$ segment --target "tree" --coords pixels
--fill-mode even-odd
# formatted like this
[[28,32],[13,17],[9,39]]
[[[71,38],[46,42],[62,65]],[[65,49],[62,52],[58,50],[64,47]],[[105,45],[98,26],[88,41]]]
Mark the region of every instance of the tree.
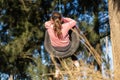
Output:
[[114,78],[115,80],[119,80],[120,76],[119,78],[120,72],[120,67],[119,69],[120,63],[120,47],[119,42],[120,44],[120,39],[119,34],[120,36],[120,30],[119,32],[120,28],[120,5],[119,7],[120,1],[118,0],[109,0],[109,17],[110,25],[111,33],[110,37],[111,35],[112,49],[113,56],[114,70]]
[[[90,0],[72,0],[74,1],[68,0],[69,1],[61,0],[58,1],[56,0],[11,0],[1,0],[0,3],[0,24],[1,22],[0,31],[0,72],[1,72],[14,75],[14,76],[18,76],[14,79],[25,79],[26,77],[30,80],[31,78],[31,76],[35,79],[32,75],[34,73],[33,68],[39,71],[40,76],[43,72],[47,72],[46,66],[43,64],[42,63],[42,55],[46,56],[44,57],[46,58],[50,58],[44,50],[44,54],[43,55],[41,51],[43,49],[39,46],[43,46],[44,36],[44,30],[45,32],[44,26],[44,22],[49,19],[50,16],[49,16],[53,10],[55,10],[59,9],[59,1],[63,1],[61,3],[62,7],[64,7],[63,12],[62,12],[64,16],[73,18],[77,20],[79,25],[80,25],[79,27],[82,31],[84,35],[86,35],[89,41],[92,45],[92,46],[96,47],[96,44],[99,44],[101,37],[99,34],[98,15],[98,11],[100,11],[102,9],[98,10],[99,6],[100,0],[94,0],[96,1]],[[90,19],[90,18],[83,19],[79,20],[79,16],[80,18],[84,18],[79,15],[88,15],[92,16],[95,15],[95,17],[96,18],[92,17],[94,20],[90,23],[94,23],[92,24],[88,24]],[[82,46],[78,49],[81,51],[85,53],[88,58],[89,51],[83,46]],[[36,58],[35,55],[38,55],[39,53],[39,57]],[[40,68],[38,67],[41,67],[41,70],[39,70]],[[27,68],[29,68],[29,70],[27,71]],[[72,4],[77,4],[77,6],[75,5]],[[83,24],[82,27],[80,24]],[[29,71],[31,72],[28,73],[28,72]],[[50,61],[49,59],[47,60]]]
[[[44,32],[43,27],[43,19],[46,15],[47,18],[47,13],[46,9],[48,8],[45,6],[50,4],[42,4],[47,2],[43,1],[35,1],[35,2],[23,0],[16,1],[16,0],[4,0],[0,1],[0,22],[1,24],[0,29],[1,27],[0,34],[0,70],[1,72],[17,76],[16,79],[23,78],[29,77],[27,74],[26,69],[30,66],[27,66],[31,63],[34,65],[39,62],[35,62],[35,57],[33,57],[36,49],[37,53],[41,55],[41,52],[38,52],[41,50],[40,45],[42,45]],[[40,59],[41,64],[39,65],[43,65]],[[46,70],[45,68],[44,70]]]

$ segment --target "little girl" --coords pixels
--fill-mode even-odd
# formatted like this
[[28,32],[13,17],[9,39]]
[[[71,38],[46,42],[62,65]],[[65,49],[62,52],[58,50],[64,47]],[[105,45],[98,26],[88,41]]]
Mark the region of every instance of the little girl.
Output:
[[[62,51],[62,52],[66,51],[70,48],[71,44],[69,37],[69,34],[68,33],[70,29],[76,26],[76,21],[70,18],[63,18],[61,14],[58,12],[53,12],[50,20],[45,22],[45,28],[46,28],[49,35],[50,41],[53,48],[58,51]],[[73,61],[75,66],[78,67],[79,67],[79,62],[76,60],[78,60],[76,56],[72,55],[71,57]],[[55,77],[58,77],[59,71],[59,69],[56,69],[56,72]],[[58,64],[60,63],[58,59],[56,60]]]

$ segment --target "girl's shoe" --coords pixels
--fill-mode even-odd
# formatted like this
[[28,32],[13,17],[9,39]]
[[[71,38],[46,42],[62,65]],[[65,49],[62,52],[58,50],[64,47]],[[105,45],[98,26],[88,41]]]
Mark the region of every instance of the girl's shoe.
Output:
[[73,63],[78,70],[79,70],[80,66],[80,65],[78,61],[73,61]]
[[60,74],[60,70],[58,69],[56,69],[55,72],[55,78],[58,78]]

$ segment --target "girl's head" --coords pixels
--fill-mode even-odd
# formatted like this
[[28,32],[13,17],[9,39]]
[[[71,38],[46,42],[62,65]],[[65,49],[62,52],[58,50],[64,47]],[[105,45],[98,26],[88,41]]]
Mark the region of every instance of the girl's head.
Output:
[[61,20],[62,19],[62,15],[58,12],[53,12],[52,15],[52,20],[55,21],[57,19]]
[[62,39],[62,35],[61,28],[62,30],[61,24],[62,26],[61,22],[62,16],[59,12],[53,12],[51,17],[54,23],[52,24],[54,24],[53,29],[56,36],[60,39]]

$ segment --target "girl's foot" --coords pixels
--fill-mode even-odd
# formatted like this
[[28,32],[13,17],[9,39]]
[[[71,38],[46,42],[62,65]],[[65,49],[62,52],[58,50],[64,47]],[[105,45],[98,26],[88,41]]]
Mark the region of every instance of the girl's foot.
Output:
[[55,72],[55,78],[58,78],[60,74],[60,70],[58,69],[56,69]]
[[78,70],[79,70],[80,65],[78,61],[76,60],[77,61],[73,61],[73,63]]

